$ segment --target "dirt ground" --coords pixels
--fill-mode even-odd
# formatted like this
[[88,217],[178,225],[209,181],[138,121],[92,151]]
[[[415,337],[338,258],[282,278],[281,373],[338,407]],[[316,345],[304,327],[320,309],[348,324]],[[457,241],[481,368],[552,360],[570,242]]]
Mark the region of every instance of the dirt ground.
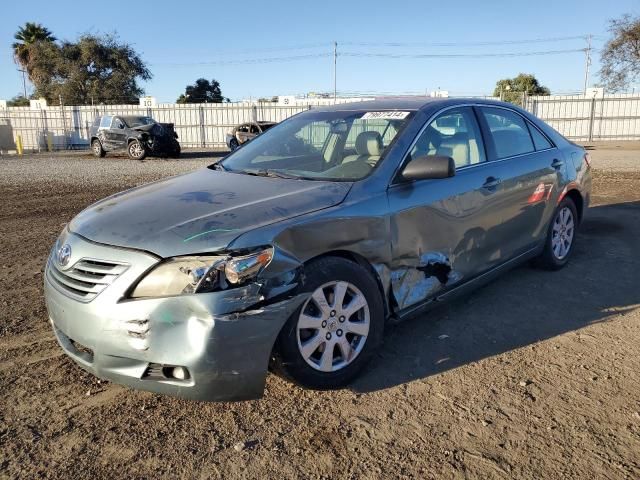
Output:
[[42,296],[42,272],[47,252],[65,223],[90,202],[125,188],[208,164],[212,159],[196,155],[181,161],[150,160],[143,163],[111,158],[95,160],[83,155],[36,155],[22,159],[0,157],[0,477],[11,478],[482,478],[640,478],[640,152],[637,148],[596,145],[590,151],[594,166],[594,201],[580,232],[573,259],[567,268],[554,274],[522,266],[465,299],[389,329],[383,348],[362,377],[348,389],[331,392],[304,391],[270,375],[263,400],[229,404],[196,403],[132,390],[102,381],[80,369],[62,353],[51,332]]

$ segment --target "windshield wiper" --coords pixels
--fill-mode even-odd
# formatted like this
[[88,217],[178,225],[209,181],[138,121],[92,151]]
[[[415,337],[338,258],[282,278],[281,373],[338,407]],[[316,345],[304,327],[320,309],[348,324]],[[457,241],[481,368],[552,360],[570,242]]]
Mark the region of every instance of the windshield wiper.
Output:
[[270,169],[246,169],[241,171],[243,173],[251,175],[268,177],[288,179],[306,179],[306,177],[288,174],[286,173]]
[[221,162],[217,162],[210,166],[213,168],[213,169],[223,171],[227,171],[227,169],[223,166]]

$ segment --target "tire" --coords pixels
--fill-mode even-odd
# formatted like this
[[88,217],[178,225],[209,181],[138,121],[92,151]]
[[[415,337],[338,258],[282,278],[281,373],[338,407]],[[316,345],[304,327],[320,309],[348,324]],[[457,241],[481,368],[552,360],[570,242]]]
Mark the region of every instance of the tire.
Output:
[[237,140],[238,139],[232,138],[229,142],[229,147],[232,152],[236,150],[240,146]]
[[91,145],[92,152],[94,156],[101,158],[105,156],[107,154],[106,153],[102,147],[101,142],[97,138],[92,140]]
[[180,157],[181,153],[181,149],[180,145],[177,145],[174,149],[172,153],[171,157],[176,159]]
[[127,153],[130,158],[136,160],[142,160],[146,157],[147,153],[145,148],[139,140],[133,140],[128,143],[127,149]]
[[[301,291],[312,293],[309,297],[290,317],[278,336],[274,350],[272,366],[274,371],[289,380],[305,388],[322,390],[342,388],[352,381],[364,367],[381,344],[384,331],[384,310],[382,298],[376,281],[368,270],[354,262],[336,257],[326,257],[311,262],[305,267],[306,277]],[[334,306],[336,289],[342,293],[343,302]],[[321,296],[325,301],[324,309],[319,308],[315,299]]]
[[573,201],[569,198],[565,197],[559,204],[554,213],[550,223],[545,245],[542,253],[535,261],[536,265],[544,269],[551,270],[558,270],[564,267],[568,263],[572,253],[576,238],[578,223],[578,216],[576,207]]

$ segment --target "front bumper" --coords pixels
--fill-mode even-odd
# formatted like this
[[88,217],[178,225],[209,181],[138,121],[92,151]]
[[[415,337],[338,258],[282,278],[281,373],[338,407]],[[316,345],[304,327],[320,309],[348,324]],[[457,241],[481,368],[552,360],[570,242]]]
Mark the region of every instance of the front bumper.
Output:
[[[252,284],[227,291],[152,299],[126,300],[125,293],[133,282],[159,260],[143,252],[96,244],[74,234],[64,234],[61,241],[70,245],[73,257],[70,265],[82,259],[107,260],[127,264],[127,269],[91,301],[80,301],[70,295],[55,279],[51,257],[47,265],[45,277],[45,297],[50,319],[58,342],[67,354],[84,369],[102,378],[139,389],[197,400],[222,401],[254,399],[262,396],[271,351],[277,335],[287,319],[304,300],[304,295],[294,296],[265,306],[259,285]],[[190,376],[183,380],[148,374],[151,366],[185,366]]]

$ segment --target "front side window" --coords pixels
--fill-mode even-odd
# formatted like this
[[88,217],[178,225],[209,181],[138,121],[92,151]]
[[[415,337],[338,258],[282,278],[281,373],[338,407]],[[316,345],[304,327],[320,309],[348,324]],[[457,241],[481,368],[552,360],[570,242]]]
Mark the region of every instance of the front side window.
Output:
[[481,107],[480,110],[486,122],[493,140],[495,152],[495,159],[501,159],[513,156],[530,153],[535,151],[534,145],[528,128],[523,118],[514,112],[503,108]]
[[100,123],[100,127],[103,128],[109,128],[111,124],[112,118],[111,116],[103,116],[101,119]]
[[468,107],[463,107],[445,111],[428,125],[422,133],[411,150],[410,155],[412,159],[428,155],[448,156],[454,159],[456,168],[477,164],[485,161],[485,153],[481,134],[472,109]]
[[295,116],[273,127],[230,155],[221,162],[222,167],[233,172],[262,175],[284,176],[314,180],[353,181],[366,177],[379,163],[397,134],[412,116],[413,112],[384,111],[383,112],[351,111],[318,112],[310,111]]

